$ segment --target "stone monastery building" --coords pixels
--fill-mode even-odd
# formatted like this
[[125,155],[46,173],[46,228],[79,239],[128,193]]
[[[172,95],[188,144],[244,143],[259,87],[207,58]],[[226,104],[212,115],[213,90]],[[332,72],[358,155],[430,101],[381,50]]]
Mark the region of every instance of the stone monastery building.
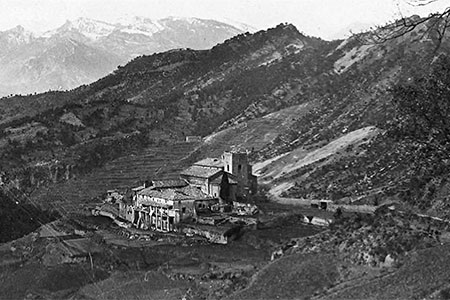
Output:
[[252,174],[252,168],[249,164],[246,152],[233,151],[224,153],[221,158],[207,158],[197,162],[180,173],[180,179],[174,180],[154,180],[133,189],[131,197],[124,197],[119,203],[119,216],[134,224],[137,228],[150,229],[166,232],[176,230],[177,224],[190,221],[194,221],[200,216],[223,211],[235,201],[256,193],[257,189],[257,177]]

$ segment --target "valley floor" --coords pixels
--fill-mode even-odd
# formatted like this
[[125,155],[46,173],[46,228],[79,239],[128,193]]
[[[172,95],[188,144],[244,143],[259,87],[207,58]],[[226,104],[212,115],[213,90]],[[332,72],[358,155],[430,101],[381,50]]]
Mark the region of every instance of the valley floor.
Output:
[[[368,223],[352,230],[347,228],[345,234],[333,228],[328,229],[303,224],[302,207],[269,202],[260,202],[262,226],[257,230],[248,230],[238,239],[226,245],[211,244],[201,237],[188,237],[175,233],[167,234],[133,229],[129,230],[118,227],[107,218],[71,215],[51,223],[20,239],[0,245],[0,298],[7,299],[276,299],[446,299],[450,292],[450,244],[444,237],[439,244],[430,238],[423,248],[407,251],[400,262],[373,265],[362,263],[346,256],[345,251],[355,254],[360,248],[343,249],[352,243],[365,245],[366,241],[353,234],[362,231],[367,233]],[[391,230],[396,232],[398,226],[416,226],[412,220],[410,225],[401,224]],[[345,246],[337,239],[341,235]]]

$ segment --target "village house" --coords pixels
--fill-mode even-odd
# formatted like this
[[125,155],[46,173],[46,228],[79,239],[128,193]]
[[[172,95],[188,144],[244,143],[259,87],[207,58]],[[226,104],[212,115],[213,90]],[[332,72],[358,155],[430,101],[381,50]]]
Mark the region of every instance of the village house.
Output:
[[187,143],[200,142],[202,141],[202,137],[200,136],[186,136],[185,140]]
[[214,205],[219,204],[219,198],[208,195],[198,188],[190,185],[185,180],[160,180],[158,181],[152,181],[140,187],[134,188],[131,197],[119,204],[119,216],[129,221],[138,228],[145,229],[151,229],[164,232],[174,231],[179,223],[186,220],[195,221],[198,213],[212,210]]

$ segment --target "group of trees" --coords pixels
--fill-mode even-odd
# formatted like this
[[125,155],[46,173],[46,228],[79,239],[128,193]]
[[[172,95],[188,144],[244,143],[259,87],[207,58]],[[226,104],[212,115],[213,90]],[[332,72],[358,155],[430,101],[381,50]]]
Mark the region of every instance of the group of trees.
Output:
[[[401,81],[390,90],[393,97],[393,103],[396,109],[396,129],[405,136],[412,139],[422,150],[445,155],[450,148],[450,57],[443,51],[434,58],[430,65],[424,68],[417,66],[420,71],[416,72],[414,76]],[[397,38],[413,30],[422,24],[426,24],[428,34],[437,33],[439,46],[449,33],[450,21],[450,7],[443,11],[434,13],[424,18],[404,18],[385,27],[384,34],[380,41]],[[425,6],[442,0],[405,0],[408,4],[419,6]]]
[[440,55],[432,64],[431,71],[419,77],[412,78],[395,86],[391,91],[393,98],[393,102],[397,111],[397,126],[403,133],[412,138],[419,143],[435,151],[448,150],[450,145],[450,59],[447,55]]
[[[424,18],[404,18],[384,28],[383,36],[375,35],[376,42],[382,42],[401,37],[414,30],[419,26],[424,25],[423,35],[428,34],[436,43],[435,51],[429,64],[423,66],[417,65],[414,74],[399,81],[391,90],[392,100],[395,110],[395,118],[390,130],[411,154],[410,184],[406,194],[407,200],[423,208],[429,208],[437,188],[432,183],[437,180],[441,186],[450,172],[450,56],[446,54],[444,43],[450,34],[450,7],[443,11],[431,14]],[[411,5],[425,6],[441,0],[410,0]],[[431,187],[433,192],[429,192]]]
[[7,189],[2,189],[0,192],[0,243],[2,243],[16,239],[36,229],[43,224],[50,222],[59,216],[55,213],[44,211],[37,207],[27,203],[20,203],[15,199],[13,197],[17,198],[17,191],[8,191],[8,193],[3,192]]

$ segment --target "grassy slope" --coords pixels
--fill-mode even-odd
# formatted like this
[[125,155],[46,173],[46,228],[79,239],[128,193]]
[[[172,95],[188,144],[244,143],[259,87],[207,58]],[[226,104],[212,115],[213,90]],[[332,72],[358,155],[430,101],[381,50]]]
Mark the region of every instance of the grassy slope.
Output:
[[[378,133],[377,129],[373,127],[367,127],[349,133],[323,146],[304,148],[303,147],[296,149],[277,159],[270,159],[259,164],[255,167],[255,171],[260,175],[260,181],[271,185],[270,194],[277,196],[281,193],[287,190],[287,186],[291,187],[300,180],[294,175],[302,168],[307,166],[324,160],[331,157],[336,158],[342,155],[344,149],[358,145],[370,139]],[[294,180],[289,178],[294,177]]]
[[270,144],[275,139],[290,128],[297,118],[300,118],[314,107],[314,103],[307,103],[280,110],[276,112],[238,124],[210,135],[205,138],[205,142],[201,150],[203,153],[207,153],[212,157],[220,155],[224,150],[228,150],[232,146],[248,150],[259,151]]

